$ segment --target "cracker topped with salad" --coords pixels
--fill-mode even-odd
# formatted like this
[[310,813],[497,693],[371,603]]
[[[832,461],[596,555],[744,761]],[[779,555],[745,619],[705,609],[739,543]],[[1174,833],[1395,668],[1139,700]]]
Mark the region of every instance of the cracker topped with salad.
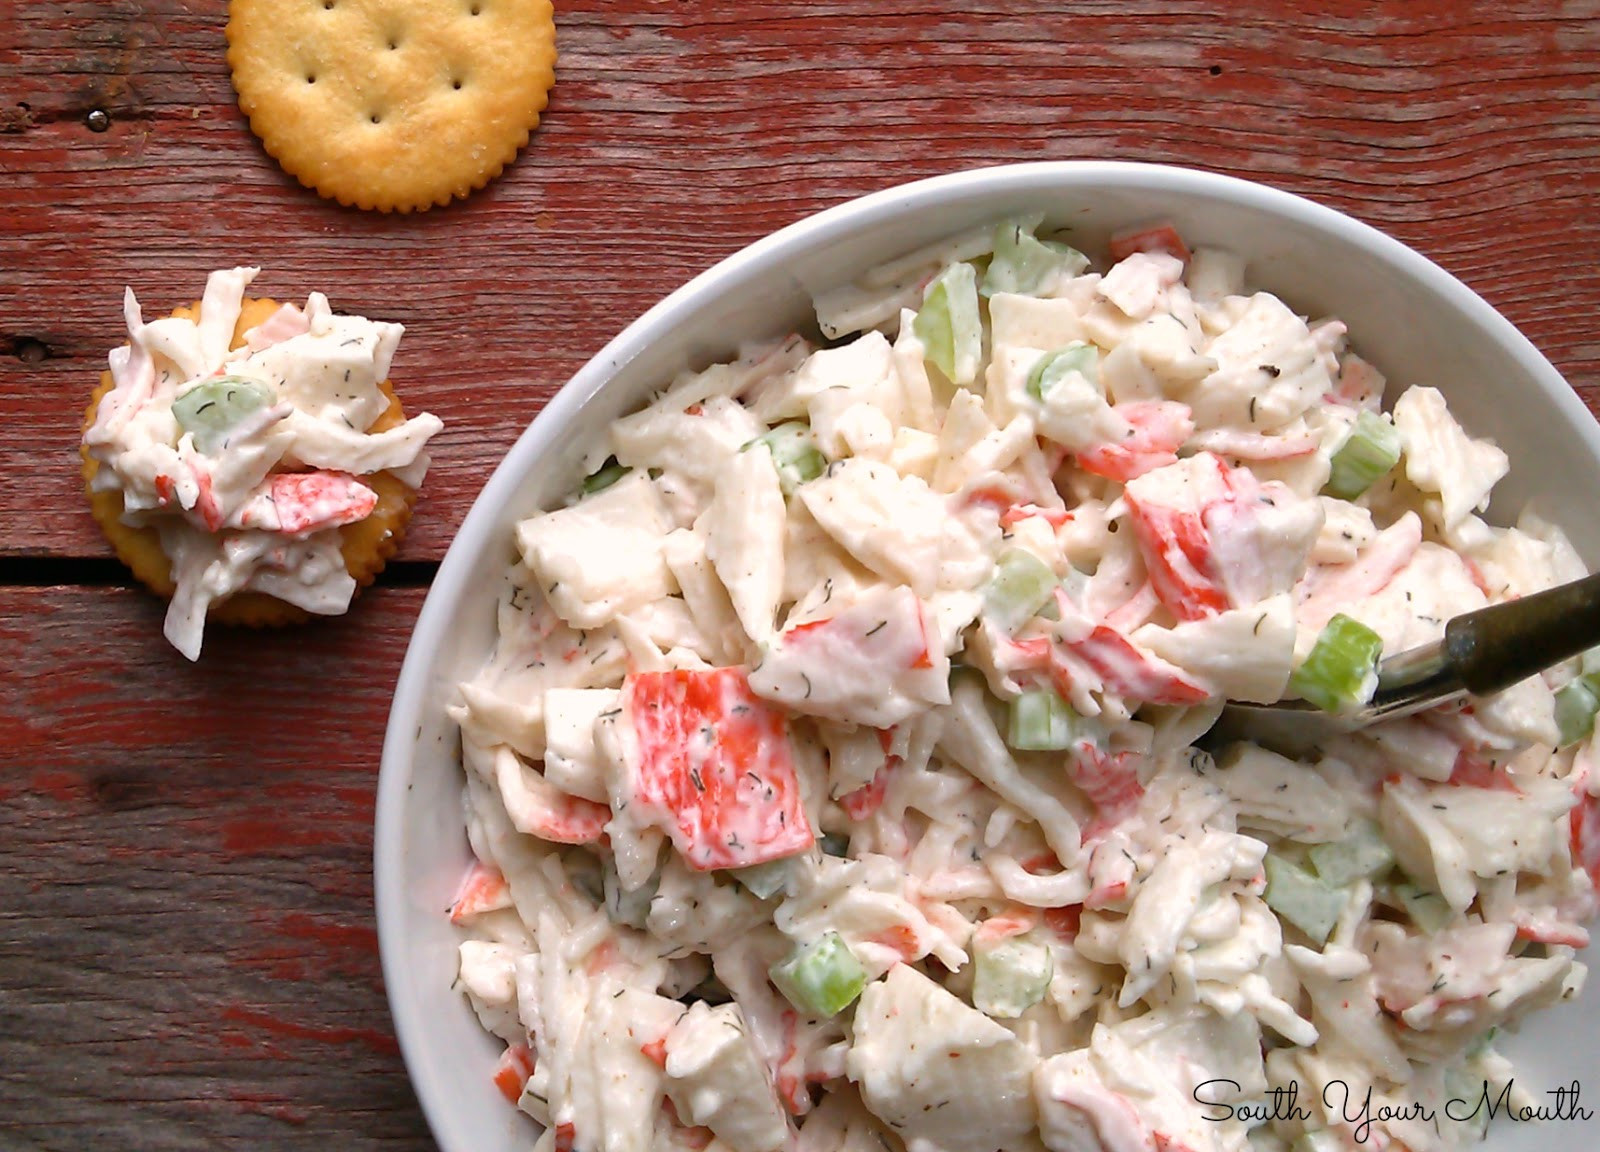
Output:
[[147,323],[130,288],[123,303],[129,342],[114,351],[87,413],[81,448],[92,512],[120,557],[146,586],[168,600],[166,639],[191,660],[198,658],[207,618],[266,627],[345,611],[359,587],[371,583],[400,543],[429,462],[425,445],[443,426],[431,413],[406,419],[387,375],[403,330],[401,325],[334,313],[325,295],[313,292],[304,307],[244,296],[260,269],[241,267],[210,274],[201,301]]

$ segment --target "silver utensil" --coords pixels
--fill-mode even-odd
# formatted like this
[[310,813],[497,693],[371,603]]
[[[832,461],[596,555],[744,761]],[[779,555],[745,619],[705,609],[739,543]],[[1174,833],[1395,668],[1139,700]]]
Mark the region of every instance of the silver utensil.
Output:
[[1384,721],[1409,715],[1469,695],[1490,695],[1600,644],[1600,576],[1600,571],[1570,583],[1451,618],[1440,641],[1384,658],[1379,667],[1377,688],[1369,704],[1349,714],[1330,713],[1298,700],[1265,705],[1228,702],[1205,741],[1214,746],[1237,740],[1248,740],[1290,755],[1301,755],[1338,736]]

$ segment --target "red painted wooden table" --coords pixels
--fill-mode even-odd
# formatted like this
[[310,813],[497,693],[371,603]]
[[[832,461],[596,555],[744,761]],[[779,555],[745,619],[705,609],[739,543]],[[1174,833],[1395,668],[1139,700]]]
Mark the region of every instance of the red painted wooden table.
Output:
[[[770,230],[864,191],[956,168],[1042,158],[1125,158],[1184,163],[1257,178],[1356,214],[1434,257],[1510,316],[1595,406],[1600,386],[1600,0],[1381,0],[1122,1],[1086,0],[558,0],[558,85],[532,147],[504,177],[466,203],[408,218],[364,214],[325,203],[284,175],[251,137],[228,86],[224,0],[0,0],[0,1149],[432,1148],[393,1041],[376,955],[370,864],[374,786],[390,692],[433,567],[493,464],[555,388],[622,325],[687,277]],[[129,584],[86,512],[74,456],[83,405],[119,329],[120,290],[131,283],[154,312],[194,297],[212,267],[264,264],[263,291],[293,299],[322,288],[339,308],[403,322],[408,330],[394,374],[409,405],[447,421],[412,532],[398,561],[346,618],[276,634],[209,633],[202,661],[190,666],[161,640],[161,605]]]

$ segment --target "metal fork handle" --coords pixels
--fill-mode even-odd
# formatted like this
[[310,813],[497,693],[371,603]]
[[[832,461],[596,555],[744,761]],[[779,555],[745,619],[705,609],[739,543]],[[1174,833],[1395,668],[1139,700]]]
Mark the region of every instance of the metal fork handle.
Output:
[[1600,644],[1600,571],[1581,579],[1540,592],[1450,619],[1444,641],[1448,659],[1464,687],[1477,696],[1495,693]]
[[1292,756],[1312,753],[1324,740],[1386,720],[1407,716],[1468,694],[1490,695],[1600,644],[1600,572],[1546,591],[1486,608],[1449,620],[1442,640],[1386,658],[1379,667],[1379,683],[1372,700],[1355,714],[1326,713],[1301,700],[1265,705],[1229,703],[1205,741],[1213,748],[1234,740],[1250,740]]
[[1464,694],[1490,695],[1600,644],[1600,572],[1535,594],[1481,609],[1449,620],[1442,640],[1392,656],[1380,665],[1378,689],[1362,713],[1363,722],[1394,718]]

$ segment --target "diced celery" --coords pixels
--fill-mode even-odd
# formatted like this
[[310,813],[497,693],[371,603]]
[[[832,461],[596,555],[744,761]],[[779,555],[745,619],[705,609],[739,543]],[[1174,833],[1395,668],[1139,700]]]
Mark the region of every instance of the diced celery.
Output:
[[1382,640],[1372,629],[1345,614],[1336,614],[1323,629],[1306,659],[1292,674],[1289,683],[1290,691],[1327,712],[1355,711],[1370,699],[1377,683],[1377,667],[1382,647]]
[[1307,936],[1319,944],[1326,942],[1346,904],[1346,893],[1327,884],[1318,877],[1300,866],[1269,852],[1264,861],[1267,883],[1264,900],[1281,919],[1301,930]]
[[1008,703],[1009,717],[1007,743],[1014,749],[1028,751],[1062,750],[1071,747],[1078,735],[1078,716],[1069,704],[1051,687],[1025,690]]
[[825,855],[844,858],[848,856],[849,850],[849,836],[833,833],[824,833],[819,839],[819,846]]
[[1058,242],[1039,240],[1034,234],[1036,224],[1025,220],[1012,220],[1000,224],[996,230],[993,253],[980,290],[984,298],[999,292],[1023,294],[1035,294],[1054,276],[1074,276],[1088,266],[1087,257],[1069,246]]
[[1026,388],[1030,395],[1042,401],[1060,381],[1075,371],[1099,390],[1100,385],[1099,364],[1099,350],[1095,345],[1074,340],[1063,348],[1044,354],[1032,365],[1026,383]]
[[1326,1129],[1320,1129],[1315,1131],[1304,1133],[1298,1137],[1290,1148],[1290,1152],[1344,1152],[1346,1145],[1342,1139]]
[[991,621],[1008,635],[1039,613],[1052,599],[1058,580],[1052,569],[1035,555],[1021,548],[1010,548],[1001,552],[997,558],[995,575],[984,590],[984,611]]
[[598,470],[583,479],[581,486],[582,492],[586,495],[595,494],[608,488],[628,474],[631,469],[621,465],[613,455]]
[[569,867],[567,874],[572,885],[598,906],[605,904],[605,897],[602,869],[595,860],[595,867],[579,866]]
[[976,949],[973,991],[973,1006],[992,1018],[1015,1018],[1044,997],[1053,974],[1053,962],[1050,950],[1044,943],[1024,936],[1004,938],[989,947]]
[[1361,879],[1376,878],[1389,870],[1394,864],[1394,856],[1375,822],[1360,820],[1349,835],[1343,840],[1312,846],[1307,854],[1318,877],[1329,885],[1340,887]]
[[759,899],[766,900],[783,890],[791,873],[792,859],[784,858],[733,870],[729,873],[745,888]]
[[775,426],[742,446],[741,451],[761,442],[767,445],[778,472],[781,490],[785,496],[791,495],[800,484],[816,478],[827,468],[827,459],[817,447],[809,425],[800,421],[790,421]]
[[1403,884],[1395,886],[1394,893],[1417,926],[1427,933],[1435,933],[1447,926],[1454,917],[1450,906],[1438,895],[1412,884]]
[[1490,1122],[1490,1108],[1486,1106],[1485,1094],[1491,1092],[1489,1081],[1481,1075],[1474,1076],[1464,1067],[1457,1065],[1446,1069],[1443,1078],[1444,1097],[1453,1103],[1447,1113],[1451,1120],[1465,1125],[1465,1132],[1470,1140],[1483,1140]]
[[172,412],[180,427],[193,436],[195,448],[205,454],[214,454],[224,446],[228,436],[245,418],[274,402],[274,392],[265,383],[245,377],[231,375],[206,380],[189,389],[173,401]]
[[923,306],[913,321],[913,333],[925,346],[927,358],[955,385],[967,385],[975,379],[982,352],[982,329],[979,311],[975,269],[971,264],[957,262],[944,269],[925,289]]
[[1067,571],[1060,581],[1060,585],[1070,600],[1081,604],[1087,591],[1089,580],[1088,575],[1074,567],[1069,566]]
[[1362,411],[1350,432],[1330,461],[1330,476],[1322,491],[1326,494],[1341,499],[1350,500],[1360,495],[1398,463],[1401,453],[1400,433],[1388,419],[1372,411]]
[[815,941],[798,949],[785,960],[771,968],[769,974],[773,983],[798,1010],[813,1018],[833,1017],[854,1001],[866,985],[866,971],[839,934],[830,931]]
[[[1087,586],[1087,575],[1070,566],[1067,573],[1058,583],[1070,601],[1081,602]],[[1061,612],[1058,600],[1053,596],[1034,614],[1039,618],[1053,622],[1061,620]]]
[[623,890],[613,861],[608,855],[603,864],[603,883],[604,905],[608,918],[614,923],[626,925],[644,930],[652,901],[659,888],[660,876],[659,866],[646,883],[631,891]]
[[1586,739],[1593,731],[1596,714],[1600,709],[1600,698],[1588,676],[1582,676],[1563,687],[1555,696],[1555,718],[1559,729],[1561,746],[1565,747]]

